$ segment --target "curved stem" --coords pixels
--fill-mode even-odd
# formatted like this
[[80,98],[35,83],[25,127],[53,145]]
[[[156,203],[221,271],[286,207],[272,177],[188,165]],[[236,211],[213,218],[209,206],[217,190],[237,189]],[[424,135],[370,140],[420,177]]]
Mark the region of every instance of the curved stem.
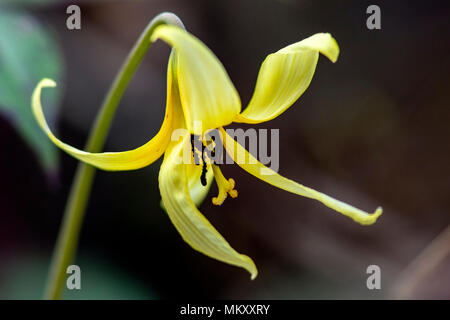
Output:
[[[95,168],[87,164],[81,163],[78,166],[66,206],[56,245],[54,250],[45,292],[45,299],[60,299],[66,274],[66,269],[72,262],[75,256],[84,215],[95,174]],[[146,52],[151,44],[150,39],[151,35],[157,26],[164,24],[168,24],[175,25],[184,29],[182,22],[177,16],[171,13],[161,13],[150,22],[142,33],[124,62],[106,96],[90,133],[87,144],[85,149],[90,152],[100,152],[103,147],[118,105],[129,83]]]

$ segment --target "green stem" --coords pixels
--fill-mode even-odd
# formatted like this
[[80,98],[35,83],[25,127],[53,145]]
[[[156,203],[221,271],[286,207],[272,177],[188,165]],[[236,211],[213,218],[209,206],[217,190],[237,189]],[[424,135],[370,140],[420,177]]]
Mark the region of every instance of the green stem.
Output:
[[[79,163],[70,192],[52,259],[50,270],[45,293],[45,299],[50,299],[55,300],[60,298],[65,280],[67,267],[71,264],[74,259],[78,243],[79,236],[95,173],[95,168],[85,163]],[[124,62],[105,98],[92,129],[85,150],[91,152],[100,152],[103,147],[118,105],[122,96],[141,61],[151,44],[150,38],[156,27],[162,24],[169,24],[184,28],[180,19],[175,15],[171,13],[161,13],[153,19],[142,33]]]

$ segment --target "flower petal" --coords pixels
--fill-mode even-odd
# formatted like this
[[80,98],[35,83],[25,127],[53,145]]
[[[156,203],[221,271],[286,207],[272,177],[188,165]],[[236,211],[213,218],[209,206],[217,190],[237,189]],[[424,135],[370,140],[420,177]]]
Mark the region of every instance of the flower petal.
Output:
[[184,164],[179,160],[182,155],[183,143],[189,143],[189,134],[185,138],[182,142],[171,144],[165,154],[164,160],[160,170],[159,179],[160,190],[163,202],[170,219],[184,240],[194,249],[210,257],[232,265],[238,266],[243,268],[250,272],[252,280],[257,276],[257,269],[253,262],[248,256],[240,254],[233,249],[228,243],[198,210],[190,196],[188,188],[188,178],[186,174],[186,168],[188,165]]
[[320,201],[325,205],[332,209],[337,211],[349,217],[355,221],[363,225],[369,225],[375,223],[377,219],[382,213],[382,208],[378,207],[374,213],[370,214],[315,190],[300,184],[292,180],[285,178],[269,168],[265,166],[256,159],[243,147],[230,136],[221,127],[222,138],[226,151],[237,164],[247,172],[264,181],[274,186],[295,194]]
[[247,107],[241,114],[236,117],[235,122],[254,123],[264,122],[272,119],[278,116],[293,104],[303,93],[309,85],[314,74],[320,52],[329,58],[332,62],[336,61],[339,54],[339,48],[333,37],[327,33],[318,33],[304,40],[286,47],[268,56],[263,63],[259,72],[255,89],[252,99]]
[[[207,171],[206,176],[206,182],[207,182],[206,186],[203,186],[200,179],[203,170],[201,165],[190,164],[192,165],[186,165],[186,173],[188,181],[188,188],[190,196],[196,207],[198,207],[202,204],[209,192],[212,185],[214,174],[211,168]],[[162,209],[166,210],[162,200],[161,201],[160,205],[161,205]]]
[[173,60],[171,56],[169,60],[167,88],[167,102],[166,111],[163,123],[158,133],[148,142],[140,147],[129,151],[119,152],[90,153],[73,147],[56,138],[49,128],[44,116],[41,103],[41,92],[43,88],[55,87],[56,83],[50,79],[42,79],[34,90],[32,97],[32,110],[39,124],[55,145],[79,160],[101,169],[114,171],[125,170],[132,170],[144,167],[156,161],[164,152],[170,141],[173,124],[173,118],[174,108],[181,108],[177,91],[172,80],[172,64]]
[[[239,95],[228,76],[223,66],[214,54],[199,40],[187,32],[175,26],[162,25],[156,28],[151,40],[162,39],[174,48],[176,53],[176,69],[180,90],[181,99],[188,130],[192,133],[197,134],[201,134],[208,129],[212,129],[231,123],[236,115],[240,112],[241,106]],[[198,128],[201,123],[202,128]]]
[[186,165],[186,173],[188,181],[188,187],[190,195],[192,200],[196,206],[200,206],[208,194],[210,189],[212,185],[214,175],[211,167],[206,173],[206,186],[203,186],[201,182],[201,177],[203,170],[201,165],[190,164],[192,165]]

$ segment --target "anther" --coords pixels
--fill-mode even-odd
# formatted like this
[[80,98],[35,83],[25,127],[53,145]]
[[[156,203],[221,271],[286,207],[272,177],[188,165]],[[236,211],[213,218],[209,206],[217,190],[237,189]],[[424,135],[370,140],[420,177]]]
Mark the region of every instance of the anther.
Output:
[[[191,140],[192,152],[194,160],[195,165],[199,165],[200,163],[200,158],[202,157],[203,147],[202,150],[198,150],[195,145],[197,137],[193,134],[191,134]],[[199,155],[200,152],[200,157]]]
[[[205,140],[203,140],[198,136],[191,134],[191,140],[192,152],[194,160],[195,165],[202,163],[202,172],[200,178],[201,183],[203,186],[207,186],[206,174],[208,169],[208,165],[212,166],[214,162],[213,158],[215,155],[215,147],[216,145],[214,141],[216,139],[212,136],[212,142],[207,145]],[[231,196],[236,195],[233,197],[237,196],[237,192],[233,192],[233,189],[230,194]],[[201,141],[200,148],[195,144]],[[225,198],[227,193],[228,191],[225,192]],[[208,155],[208,151],[210,152],[210,156]],[[234,180],[233,185],[232,189],[234,187]],[[229,184],[227,181],[227,186]]]
[[205,186],[207,185],[206,175],[207,171],[207,165],[205,161],[203,161],[202,172],[200,179],[202,185]]

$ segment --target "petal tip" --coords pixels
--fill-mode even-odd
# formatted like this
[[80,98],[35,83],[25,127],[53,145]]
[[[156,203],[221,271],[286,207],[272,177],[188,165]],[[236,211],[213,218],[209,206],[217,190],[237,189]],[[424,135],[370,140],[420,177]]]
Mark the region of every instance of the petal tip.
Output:
[[338,44],[334,37],[329,33],[327,33],[325,34],[329,37],[330,45],[330,49],[326,54],[324,53],[330,61],[334,63],[336,62],[338,58],[340,53],[340,49]]
[[374,224],[381,215],[382,215],[383,211],[382,207],[378,207],[375,212],[367,216],[367,218],[361,221],[357,221],[361,224],[364,225],[370,225]]
[[251,276],[250,277],[251,280],[255,280],[258,274],[258,270],[257,270],[256,266],[250,258],[249,259],[251,263],[251,264],[250,268],[247,269],[249,272]]
[[373,215],[374,215],[375,219],[376,219],[380,216],[382,215],[383,211],[382,207],[378,207]]
[[258,272],[257,268],[255,264],[251,258],[245,255],[241,254],[241,258],[244,263],[240,266],[247,270],[250,274],[250,279],[253,280],[257,278]]

